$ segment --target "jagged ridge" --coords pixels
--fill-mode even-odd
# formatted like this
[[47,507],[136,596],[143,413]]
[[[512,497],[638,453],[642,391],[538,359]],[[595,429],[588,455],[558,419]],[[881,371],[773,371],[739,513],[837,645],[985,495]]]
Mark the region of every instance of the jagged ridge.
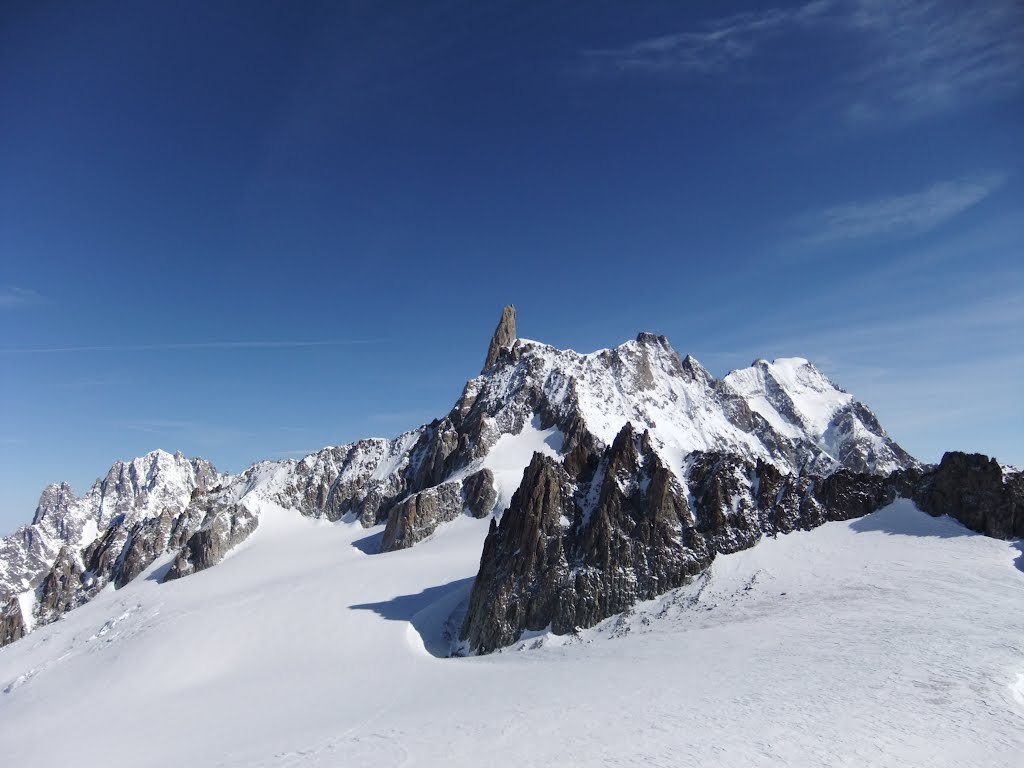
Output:
[[647,430],[640,436],[627,424],[590,471],[575,476],[562,464],[536,453],[501,523],[492,520],[460,633],[457,653],[487,653],[516,642],[525,631],[575,632],[680,586],[708,567],[716,556],[752,547],[764,536],[814,528],[826,522],[865,516],[900,497],[909,498],[932,516],[950,515],[972,529],[991,536],[1008,538],[1024,535],[1024,473],[1005,473],[997,462],[978,454],[947,453],[938,467],[925,471],[910,467],[885,476],[841,470],[830,475],[785,474],[762,458],[752,462],[732,453],[696,452],[688,459],[684,485],[661,462]]
[[220,476],[208,462],[158,451],[131,462],[120,462],[80,500],[67,485],[49,487],[43,493],[33,523],[0,542],[0,597],[11,637],[82,603],[108,582],[120,588],[165,553],[176,554],[178,576],[217,562],[227,542],[236,543],[254,530],[260,502],[265,500],[318,518],[359,520],[365,526],[385,524],[384,550],[410,547],[464,512],[478,517],[502,515],[538,442],[576,478],[594,470],[599,457],[627,422],[647,434],[644,451],[679,483],[685,483],[688,458],[694,451],[723,451],[749,462],[767,462],[783,473],[832,473],[843,467],[877,473],[917,464],[888,437],[869,410],[833,384],[805,360],[762,361],[717,381],[692,357],[679,358],[665,337],[644,333],[617,348],[582,354],[516,338],[515,309],[509,305],[495,331],[482,374],[468,382],[450,414],[392,440],[374,438],[323,449],[299,461],[260,462],[236,477]]

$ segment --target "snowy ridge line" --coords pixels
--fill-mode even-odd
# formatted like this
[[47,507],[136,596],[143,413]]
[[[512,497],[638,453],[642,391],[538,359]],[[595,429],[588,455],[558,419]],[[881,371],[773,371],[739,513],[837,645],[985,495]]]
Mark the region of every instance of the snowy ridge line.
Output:
[[[692,356],[681,359],[663,336],[645,333],[617,347],[583,354],[516,337],[514,311],[504,314],[483,372],[468,383],[449,415],[393,439],[371,438],[323,449],[298,460],[260,461],[236,476],[219,474],[208,461],[159,451],[116,465],[84,496],[77,499],[67,483],[46,488],[31,523],[0,542],[0,645],[84,602],[104,583],[125,584],[155,557],[176,552],[202,531],[217,530],[229,542],[242,506],[258,518],[263,501],[306,515],[387,527],[386,549],[411,547],[463,513],[501,518],[535,451],[572,464],[609,445],[627,422],[648,433],[652,449],[685,486],[687,459],[694,451],[722,451],[774,464],[785,473],[830,473],[842,467],[881,474],[918,464],[886,436],[871,413],[800,357],[760,362],[716,381]],[[75,595],[67,580],[83,579]],[[247,523],[238,528],[240,535],[255,529]]]

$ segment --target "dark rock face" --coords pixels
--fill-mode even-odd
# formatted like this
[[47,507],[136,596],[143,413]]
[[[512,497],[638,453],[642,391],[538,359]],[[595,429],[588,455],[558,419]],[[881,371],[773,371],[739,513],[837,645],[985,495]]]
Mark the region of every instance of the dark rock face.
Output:
[[491,514],[497,500],[497,494],[494,483],[495,479],[491,470],[485,468],[480,470],[465,479],[462,490],[465,501],[465,505],[474,518],[481,519]]
[[1007,473],[997,462],[979,454],[947,453],[938,467],[923,472],[915,468],[896,471],[887,477],[844,469],[827,476],[782,473],[775,465],[721,452],[695,452],[687,458],[685,490],[652,449],[647,432],[638,437],[628,424],[598,460],[582,461],[568,454],[563,464],[536,455],[499,526],[492,522],[460,637],[473,652],[486,653],[516,641],[524,631],[550,629],[559,635],[588,627],[637,603],[677,587],[710,565],[716,554],[727,554],[754,546],[762,536],[812,529],[828,521],[853,519],[869,514],[903,496],[931,515],[949,515],[973,530],[998,538],[1024,537],[1024,473]]
[[199,530],[190,536],[173,563],[164,580],[169,581],[209,568],[219,563],[228,552],[243,541],[257,529],[259,519],[243,505],[233,505],[212,509],[207,513]]
[[454,469],[453,457],[460,445],[460,432],[453,423],[451,416],[430,423],[424,430],[412,451],[412,457],[407,475],[407,486],[415,492],[437,484]]
[[112,581],[118,590],[139,575],[161,555],[180,549],[188,538],[199,528],[206,514],[206,497],[201,494],[179,515],[171,508],[166,508],[159,516],[129,524],[123,518],[115,519],[103,535],[83,551],[82,556],[86,577],[82,588],[87,594],[78,601],[80,605]]
[[698,534],[681,485],[653,450],[648,432],[639,437],[628,423],[599,461],[590,481],[577,483],[560,463],[536,453],[500,525],[491,524],[461,635],[474,651],[485,653],[515,641],[523,631],[550,628],[560,634],[591,625],[636,603],[681,585],[708,565],[714,554]]
[[575,498],[576,508],[570,532],[570,563],[572,567],[572,599],[564,601],[566,610],[551,624],[555,632],[570,631],[576,627],[589,626],[638,602],[682,585],[710,564],[713,554],[696,532],[694,519],[681,484],[655,453],[647,431],[638,436],[627,423],[608,450],[586,490],[580,485]]
[[19,601],[16,597],[12,597],[7,602],[0,606],[0,648],[21,638],[27,633]]
[[628,423],[609,448],[587,462],[567,455],[563,463],[536,454],[500,524],[492,522],[460,636],[472,652],[487,653],[516,641],[525,632],[549,629],[559,635],[593,625],[642,601],[683,585],[710,565],[715,556],[755,546],[762,536],[814,528],[829,520],[843,520],[866,515],[894,500],[899,490],[915,486],[917,477],[898,472],[892,479],[843,469],[828,476],[783,474],[774,464],[720,452],[694,452],[686,463],[686,489],[655,452],[648,431],[639,436]]
[[920,509],[934,516],[950,515],[972,530],[997,538],[1012,538],[1024,536],[1024,473],[1005,473],[997,461],[980,454],[968,454],[960,452],[947,452],[934,470],[923,475],[913,492],[912,497]]
[[50,623],[61,617],[65,613],[84,602],[82,591],[83,570],[75,554],[66,546],[61,548],[55,563],[39,588],[37,605],[35,609],[37,620],[42,623]]
[[383,535],[381,549],[384,552],[407,548],[431,535],[441,523],[453,520],[461,514],[465,504],[460,483],[450,482],[438,485],[408,497],[391,510]]
[[143,521],[133,527],[128,536],[114,574],[115,587],[120,588],[138,576],[161,555],[178,547],[180,543],[172,534],[177,523],[186,518],[188,510],[177,520],[172,509],[166,509],[159,517]]
[[514,305],[506,305],[504,309],[489,346],[488,352],[481,373],[485,373],[494,366],[503,350],[511,347],[517,338],[516,323],[516,313]]
[[573,512],[571,479],[556,461],[537,452],[526,470],[522,484],[513,496],[509,509],[503,514],[500,526],[492,519],[482,554],[480,569],[471,594],[468,612],[460,636],[479,652],[486,653],[516,641],[524,629],[543,629],[562,611],[561,601],[568,588],[569,570],[563,541],[562,518]]

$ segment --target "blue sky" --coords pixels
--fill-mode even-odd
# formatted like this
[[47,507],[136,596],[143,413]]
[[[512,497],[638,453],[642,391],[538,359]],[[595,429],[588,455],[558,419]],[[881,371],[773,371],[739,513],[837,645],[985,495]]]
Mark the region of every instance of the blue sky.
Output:
[[6,2],[0,19],[0,533],[30,518],[43,485],[66,478],[81,493],[114,462],[159,447],[207,457],[233,472],[260,458],[294,456],[368,435],[392,435],[446,413],[480,365],[503,303],[517,303],[522,336],[590,352],[653,329],[721,375],[758,357],[805,356],[874,409],[893,437],[923,461],[937,460],[945,449],[978,450],[1023,466],[1021,384],[1024,379],[1024,11],[1012,0],[967,4],[929,0],[827,0],[774,6],[724,2],[347,2],[343,3],[70,3]]

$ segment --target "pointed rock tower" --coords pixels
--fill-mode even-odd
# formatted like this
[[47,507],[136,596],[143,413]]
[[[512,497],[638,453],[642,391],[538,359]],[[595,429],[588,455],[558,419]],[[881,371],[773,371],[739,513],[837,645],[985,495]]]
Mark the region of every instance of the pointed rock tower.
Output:
[[509,305],[504,307],[501,317],[490,343],[485,363],[480,373],[484,373],[492,367],[496,362],[502,349],[510,348],[517,338],[516,323],[516,311],[514,305]]

